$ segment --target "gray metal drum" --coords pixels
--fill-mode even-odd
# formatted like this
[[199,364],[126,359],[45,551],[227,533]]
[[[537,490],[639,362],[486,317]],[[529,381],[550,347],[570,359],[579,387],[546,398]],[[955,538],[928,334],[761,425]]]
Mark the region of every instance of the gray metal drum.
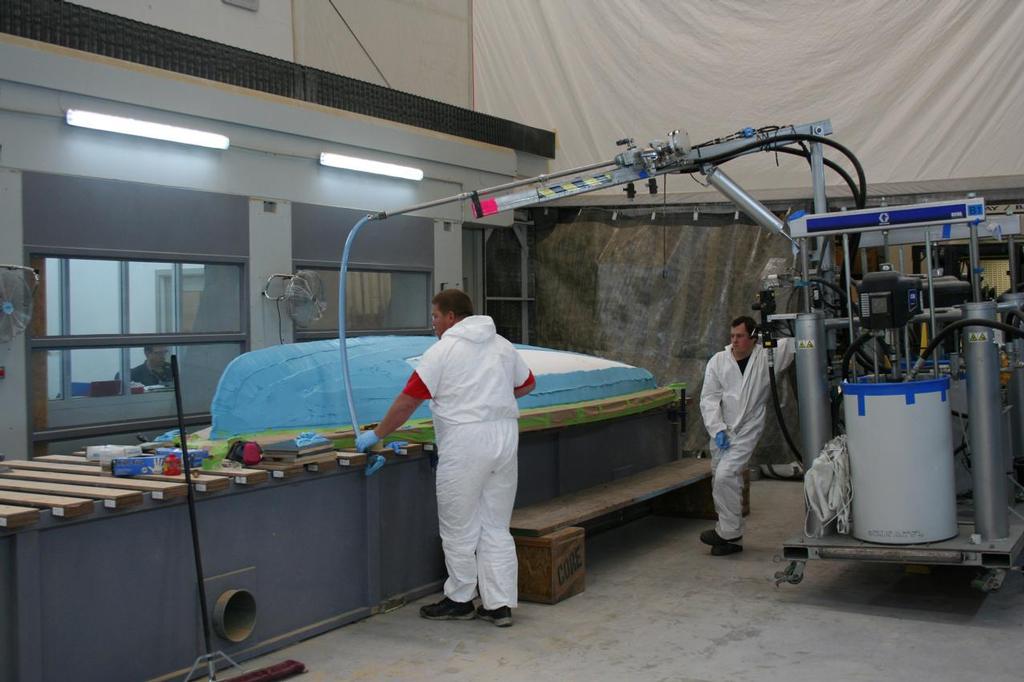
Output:
[[949,378],[943,378],[904,383],[845,383],[843,387],[853,498],[851,534],[858,539],[875,543],[901,545],[945,540],[958,535],[951,416],[949,402]]

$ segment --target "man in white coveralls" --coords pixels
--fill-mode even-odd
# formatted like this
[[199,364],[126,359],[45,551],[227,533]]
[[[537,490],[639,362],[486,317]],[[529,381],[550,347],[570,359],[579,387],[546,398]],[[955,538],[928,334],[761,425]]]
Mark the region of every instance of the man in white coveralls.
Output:
[[[713,498],[718,520],[715,528],[701,532],[700,540],[711,547],[711,553],[716,556],[723,556],[742,551],[743,520],[742,513],[742,474],[764,429],[769,388],[768,353],[757,341],[755,334],[756,322],[747,315],[732,320],[729,346],[715,354],[707,364],[700,400],[700,407],[705,427],[711,437],[710,448],[712,455],[713,481]],[[779,339],[775,355],[776,372],[783,372],[794,360],[793,339]]]
[[[517,556],[509,525],[517,489],[518,409],[516,400],[532,391],[535,385],[533,374],[510,342],[497,334],[492,317],[473,315],[471,299],[462,291],[448,288],[432,299],[432,325],[439,340],[424,353],[405,387],[375,430],[361,433],[355,445],[363,452],[403,424],[425,399],[430,399],[439,456],[436,477],[439,529],[448,573],[442,601],[420,608],[421,617],[440,620],[483,618],[501,627],[512,625],[511,609],[517,606]],[[474,610],[473,600],[479,590],[482,604]]]

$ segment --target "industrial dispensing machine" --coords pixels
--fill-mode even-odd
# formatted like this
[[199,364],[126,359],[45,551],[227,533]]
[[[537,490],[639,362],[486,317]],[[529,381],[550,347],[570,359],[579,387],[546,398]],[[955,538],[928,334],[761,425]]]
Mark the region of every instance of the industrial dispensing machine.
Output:
[[[794,235],[840,234],[846,248],[854,231],[884,232],[887,237],[917,230],[897,243],[921,239],[925,244],[928,268],[924,279],[908,277],[890,269],[865,275],[858,287],[860,304],[847,321],[850,342],[839,366],[849,461],[852,514],[850,534],[841,534],[824,527],[786,541],[782,555],[792,563],[776,576],[778,582],[799,583],[806,560],[834,559],[973,566],[984,569],[974,584],[983,591],[999,588],[1008,570],[1018,565],[1024,546],[1024,505],[1019,505],[1013,463],[1022,453],[1024,397],[1019,395],[1024,378],[1021,351],[1023,295],[1010,291],[998,301],[980,300],[978,235],[985,213],[983,200],[970,198],[953,205],[930,204],[796,218],[790,222]],[[966,227],[971,246],[971,286],[946,279],[938,284],[930,267],[933,241],[950,238],[952,224]],[[970,500],[957,500],[954,478],[954,458],[959,449],[966,450],[972,479]],[[850,365],[869,342],[877,345],[862,378],[851,374]],[[969,424],[960,449],[954,445],[954,411]],[[923,351],[909,341],[912,326],[926,326],[928,343]],[[1012,282],[1018,281],[1015,238],[1009,237]],[[953,393],[966,386],[966,406],[953,410]],[[1009,375],[1006,396],[1001,385],[1001,373]],[[860,326],[861,336],[854,336],[854,326]],[[945,363],[937,356],[945,349]],[[1008,360],[1002,368],[1001,353]]]
[[[800,436],[798,446],[782,426],[788,442],[807,471],[832,438],[844,431],[849,458],[846,503],[852,510],[843,534],[829,518],[814,522],[784,544],[782,556],[791,563],[776,575],[776,582],[800,583],[807,560],[826,559],[974,566],[985,570],[974,584],[984,590],[996,589],[1024,551],[1024,504],[1019,504],[1012,461],[1024,457],[1024,293],[1017,293],[1020,222],[999,226],[1010,252],[1011,288],[999,301],[981,300],[979,239],[990,224],[982,197],[900,206],[866,207],[866,180],[860,163],[848,149],[830,139],[832,124],[826,120],[803,125],[750,128],[693,146],[679,130],[642,148],[627,138],[617,143],[626,148],[611,160],[367,216],[350,231],[342,261],[342,284],[352,241],[367,222],[454,202],[469,201],[477,218],[623,184],[632,197],[634,181],[646,181],[655,193],[657,174],[699,173],[753,221],[790,239],[799,258],[800,271],[769,286],[791,285],[803,289],[803,313],[776,315],[772,288],[762,290],[757,307],[762,315],[761,337],[771,359],[775,326],[789,323],[795,339]],[[814,213],[778,217],[722,171],[721,164],[757,152],[786,153],[806,157],[811,167]],[[850,265],[859,245],[881,245],[925,243],[926,275],[915,277],[904,272],[902,250],[897,268],[887,265],[856,283],[856,298]],[[970,284],[934,274],[933,243],[963,238],[970,241]],[[841,177],[854,195],[856,210],[827,213],[824,174],[826,166]],[[970,462],[972,498],[958,505],[953,472],[954,457],[964,451]],[[959,448],[954,445],[953,396],[966,386],[966,401],[956,414],[968,423]],[[824,154],[825,146],[841,152],[854,166],[857,180]],[[842,248],[841,272],[832,248]],[[1010,375],[1004,392],[1000,373]]]

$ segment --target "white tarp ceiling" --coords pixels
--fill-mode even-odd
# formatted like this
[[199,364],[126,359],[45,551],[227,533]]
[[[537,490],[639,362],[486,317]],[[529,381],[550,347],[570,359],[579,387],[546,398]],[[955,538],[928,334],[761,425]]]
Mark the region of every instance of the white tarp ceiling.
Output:
[[[851,148],[864,164],[870,186],[936,191],[950,180],[988,179],[988,185],[1024,187],[1024,1],[872,0],[855,2],[720,0],[716,1],[592,0],[474,0],[475,103],[478,110],[559,132],[555,170],[612,158],[616,138],[657,139],[676,127],[687,130],[694,143],[746,127],[832,119],[836,140]],[[808,184],[807,165],[797,158],[783,158],[776,169],[774,156],[761,155],[729,164],[727,172],[750,189],[789,189],[805,195]]]

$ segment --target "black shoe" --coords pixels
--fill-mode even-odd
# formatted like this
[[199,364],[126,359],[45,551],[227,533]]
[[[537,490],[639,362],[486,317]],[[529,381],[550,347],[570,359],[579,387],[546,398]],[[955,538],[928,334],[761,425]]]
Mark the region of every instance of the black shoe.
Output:
[[446,597],[439,602],[421,607],[420,612],[421,617],[433,620],[468,620],[477,617],[472,602],[460,603],[462,602],[456,602]]
[[512,625],[511,609],[507,606],[503,606],[492,610],[486,610],[482,605],[476,609],[476,617],[492,622],[492,623],[499,627],[508,627]]
[[712,546],[711,553],[714,556],[725,556],[743,551],[742,545],[729,542],[724,544]]
[[740,536],[730,539],[722,538],[714,528],[701,532],[700,538],[701,542],[712,547],[733,543],[743,538]]

